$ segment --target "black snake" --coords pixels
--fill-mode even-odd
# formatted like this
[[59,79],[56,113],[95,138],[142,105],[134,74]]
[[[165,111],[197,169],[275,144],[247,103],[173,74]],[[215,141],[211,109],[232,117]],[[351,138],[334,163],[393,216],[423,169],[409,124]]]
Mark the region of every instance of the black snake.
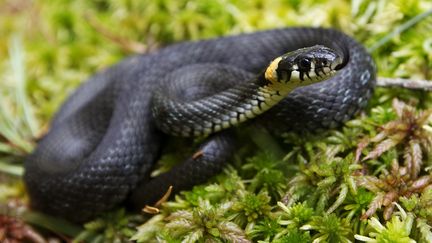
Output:
[[[75,221],[85,221],[126,201],[137,208],[153,203],[162,196],[170,184],[177,191],[205,181],[211,176],[219,172],[234,151],[234,137],[229,129],[214,133],[238,122],[254,118],[270,128],[304,130],[313,130],[336,127],[349,119],[366,104],[373,90],[376,72],[374,62],[364,48],[353,39],[335,29],[313,28],[285,28],[208,40],[181,43],[166,47],[155,53],[133,56],[93,76],[72,94],[53,119],[50,130],[39,142],[37,147],[25,162],[25,180],[32,206],[39,210]],[[295,63],[296,71],[281,71],[282,61],[278,57],[288,52],[316,45],[323,50],[329,48],[342,58],[335,76],[326,81],[295,89],[287,95],[266,89],[279,79],[288,80],[295,74],[297,80],[314,80],[336,68],[327,63]],[[165,136],[160,130],[182,136],[211,134],[198,149],[199,154],[191,157],[170,171],[154,179],[149,179],[149,174],[158,156]],[[256,106],[268,110],[259,116]],[[254,88],[246,83],[254,79]],[[256,87],[267,87],[257,92]],[[276,102],[265,103],[273,98]],[[310,70],[302,70],[304,65]],[[246,102],[239,106],[238,101]],[[263,101],[260,97],[270,98]]]

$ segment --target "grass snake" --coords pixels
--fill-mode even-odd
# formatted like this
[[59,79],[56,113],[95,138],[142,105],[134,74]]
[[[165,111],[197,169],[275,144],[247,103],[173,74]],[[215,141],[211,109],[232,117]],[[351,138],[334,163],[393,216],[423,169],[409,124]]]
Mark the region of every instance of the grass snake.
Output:
[[[82,222],[126,202],[136,208],[153,203],[161,197],[171,184],[176,191],[188,188],[207,179],[221,170],[234,151],[235,137],[229,127],[246,120],[260,122],[271,129],[315,131],[321,129],[336,127],[349,119],[365,105],[370,97],[375,84],[376,72],[373,60],[362,46],[346,34],[333,29],[300,27],[276,29],[214,39],[174,44],[153,53],[133,56],[96,74],[78,88],[63,105],[54,118],[49,131],[39,142],[33,153],[26,158],[24,178],[33,208],[74,221]],[[165,137],[164,133],[180,136],[196,136],[209,135],[198,149],[199,153],[187,159],[170,171],[150,180],[149,175],[160,153]],[[317,82],[330,75],[335,75],[325,81]]]

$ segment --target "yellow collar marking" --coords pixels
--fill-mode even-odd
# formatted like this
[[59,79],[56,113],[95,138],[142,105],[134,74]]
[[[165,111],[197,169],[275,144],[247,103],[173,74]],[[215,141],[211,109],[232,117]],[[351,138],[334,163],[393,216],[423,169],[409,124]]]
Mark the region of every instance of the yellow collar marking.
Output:
[[280,61],[283,58],[279,57],[272,61],[268,67],[265,72],[265,78],[271,82],[274,83],[278,82],[278,78],[277,75],[276,70]]

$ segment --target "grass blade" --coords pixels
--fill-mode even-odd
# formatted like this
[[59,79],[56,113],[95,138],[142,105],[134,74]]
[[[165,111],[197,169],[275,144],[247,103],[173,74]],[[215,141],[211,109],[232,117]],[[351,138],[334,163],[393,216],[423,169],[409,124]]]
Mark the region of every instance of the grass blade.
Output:
[[427,11],[416,16],[407,21],[401,25],[397,27],[391,32],[385,36],[373,45],[367,49],[371,52],[371,53],[375,51],[391,40],[394,37],[407,30],[425,18],[431,15],[432,15],[432,9],[428,11]]

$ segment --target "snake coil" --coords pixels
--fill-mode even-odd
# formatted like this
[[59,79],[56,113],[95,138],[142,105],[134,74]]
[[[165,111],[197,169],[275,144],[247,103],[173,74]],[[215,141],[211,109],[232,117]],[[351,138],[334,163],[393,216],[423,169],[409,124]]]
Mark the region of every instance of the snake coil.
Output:
[[[40,141],[35,150],[25,162],[25,181],[30,197],[32,207],[50,214],[81,222],[89,219],[126,201],[138,208],[155,201],[173,184],[176,191],[188,188],[195,184],[203,182],[211,176],[220,171],[233,152],[234,138],[229,130],[216,133],[208,137],[199,149],[199,156],[193,156],[167,173],[150,180],[148,175],[159,155],[164,136],[157,128],[158,124],[152,113],[153,94],[161,87],[178,90],[184,98],[192,100],[219,92],[259,74],[272,59],[290,51],[316,45],[323,45],[340,53],[344,60],[344,67],[333,77],[327,81],[296,89],[272,108],[256,119],[267,126],[288,130],[314,130],[336,127],[349,119],[366,104],[372,93],[376,72],[374,62],[364,48],[350,37],[336,30],[320,28],[285,28],[195,42],[186,42],[166,47],[155,53],[130,57],[116,65],[93,76],[73,93],[53,119],[50,130]],[[203,84],[200,80],[204,75],[214,81]]]

